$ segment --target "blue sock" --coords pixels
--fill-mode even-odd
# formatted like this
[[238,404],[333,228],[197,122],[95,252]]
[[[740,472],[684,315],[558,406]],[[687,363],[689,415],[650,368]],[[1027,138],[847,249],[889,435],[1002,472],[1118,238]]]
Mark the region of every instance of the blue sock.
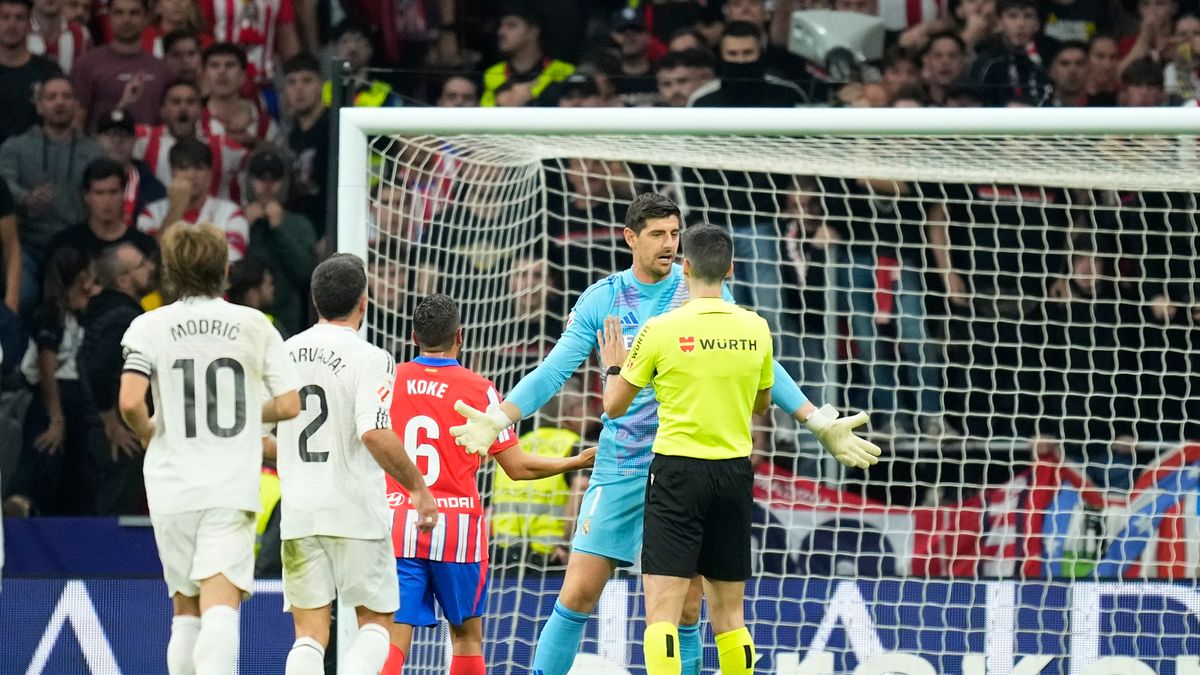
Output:
[[535,651],[532,675],[567,675],[579,650],[583,635],[589,615],[568,609],[556,601],[552,615],[543,627],[538,639]]
[[678,630],[680,655],[682,663],[682,675],[700,675],[702,656],[702,648],[700,626],[699,622],[691,625],[679,625]]

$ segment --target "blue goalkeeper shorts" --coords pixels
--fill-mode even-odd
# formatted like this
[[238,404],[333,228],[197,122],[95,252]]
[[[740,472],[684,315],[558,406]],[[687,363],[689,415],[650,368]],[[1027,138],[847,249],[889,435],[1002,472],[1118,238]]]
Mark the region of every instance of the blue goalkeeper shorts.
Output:
[[609,559],[621,567],[631,566],[638,559],[643,537],[643,517],[647,476],[599,475],[593,474],[582,501],[572,545],[573,550]]
[[435,600],[442,610],[444,616],[451,625],[460,626],[468,619],[481,616],[484,610],[488,584],[486,561],[475,563],[456,563],[413,558],[400,558],[396,561],[400,595],[400,607],[394,616],[394,622],[417,626],[434,626],[437,622],[434,604]]

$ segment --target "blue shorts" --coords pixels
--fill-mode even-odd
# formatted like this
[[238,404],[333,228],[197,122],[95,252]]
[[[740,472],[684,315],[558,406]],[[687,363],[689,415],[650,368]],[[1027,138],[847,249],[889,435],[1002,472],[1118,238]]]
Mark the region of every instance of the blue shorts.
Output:
[[643,519],[647,476],[602,475],[593,474],[582,501],[571,549],[612,560],[620,567],[629,567],[638,559],[643,537]]
[[459,563],[410,558],[396,559],[397,576],[400,590],[400,608],[394,615],[395,622],[416,626],[434,626],[437,622],[434,605],[435,598],[445,617],[451,625],[460,626],[468,619],[482,615],[487,591],[487,562]]

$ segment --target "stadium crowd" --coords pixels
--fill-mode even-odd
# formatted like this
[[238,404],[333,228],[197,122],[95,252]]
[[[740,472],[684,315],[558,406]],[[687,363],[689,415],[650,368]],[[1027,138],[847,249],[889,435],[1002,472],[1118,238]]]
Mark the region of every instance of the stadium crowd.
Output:
[[[130,513],[143,510],[139,444],[115,412],[121,334],[135,316],[162,303],[156,276],[157,234],[166,222],[213,222],[225,232],[232,262],[228,299],[266,311],[286,336],[312,324],[306,287],[313,268],[331,250],[328,205],[330,56],[348,63],[348,104],[358,106],[848,106],[899,107],[1196,105],[1200,87],[1200,22],[1194,2],[1093,0],[811,0],[582,0],[498,5],[476,0],[0,0],[0,241],[5,271],[0,321],[6,391],[26,391],[27,407],[10,402],[1,435],[20,439],[4,477],[5,515]],[[850,311],[848,334],[861,362],[846,376],[882,432],[1089,439],[1104,445],[1126,437],[1161,440],[1187,435],[1182,399],[1167,393],[1194,390],[1197,254],[1195,194],[1081,193],[1024,186],[931,186],[747,173],[713,177],[697,169],[687,185],[721,185],[720,192],[675,195],[696,207],[688,220],[728,224],[736,232],[737,259],[751,261],[734,294],[798,340],[785,340],[780,359],[804,385],[825,381],[825,311]],[[525,258],[510,263],[498,293],[521,299],[512,308],[534,337],[518,351],[530,367],[557,337],[571,299],[596,277],[629,264],[619,233],[626,201],[646,188],[670,192],[666,170],[577,158],[551,169],[550,234],[560,243],[551,262]],[[410,267],[384,255],[370,261],[375,302],[402,315],[409,300],[438,286],[442,223],[481,222],[493,216],[483,195],[455,205],[437,197],[414,207],[414,195],[448,195],[454,172],[442,156],[392,156],[412,172],[374,187],[375,225],[429,250]],[[885,56],[845,83],[786,49],[790,13],[805,8],[880,15],[887,28]],[[895,273],[893,321],[877,313],[878,272],[889,264]],[[992,247],[1025,252],[967,258],[981,233],[946,225],[966,221],[990,231]],[[1017,391],[1089,392],[1032,401]],[[839,307],[826,307],[826,285],[845,290]],[[897,390],[923,393],[916,402],[897,401]],[[1096,364],[1092,348],[1113,355],[1111,364]],[[935,338],[962,334],[944,351]],[[880,220],[880,199],[898,211]]]

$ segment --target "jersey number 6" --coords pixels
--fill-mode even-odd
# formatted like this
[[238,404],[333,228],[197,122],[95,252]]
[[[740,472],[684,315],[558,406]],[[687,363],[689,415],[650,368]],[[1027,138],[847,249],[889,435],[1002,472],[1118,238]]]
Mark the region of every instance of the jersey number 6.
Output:
[[[424,431],[426,440],[436,440],[440,438],[440,430],[435,420],[429,416],[419,415],[410,419],[404,429],[404,445],[411,459],[421,473],[427,486],[433,485],[438,479],[440,475],[440,457],[435,446],[429,443],[420,443],[418,437],[418,432]],[[420,458],[425,458],[425,466],[422,470]]]

